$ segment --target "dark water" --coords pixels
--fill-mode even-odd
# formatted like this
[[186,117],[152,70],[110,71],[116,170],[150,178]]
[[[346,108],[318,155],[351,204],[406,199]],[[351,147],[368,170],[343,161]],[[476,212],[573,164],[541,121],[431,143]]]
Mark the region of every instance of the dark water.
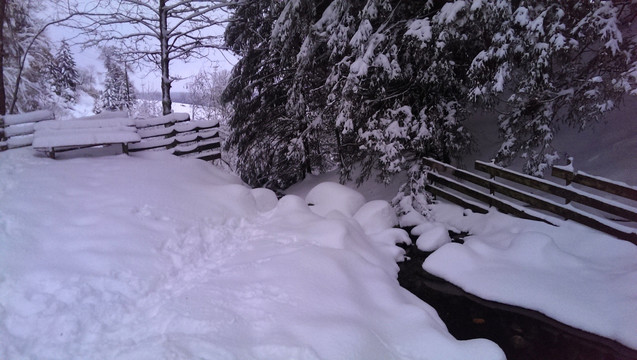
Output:
[[637,351],[626,347],[615,341],[582,331],[558,322],[538,312],[485,300],[469,294],[457,287],[424,271],[421,266],[424,260],[430,254],[419,251],[415,246],[406,246],[407,255],[411,259],[400,264],[399,282],[405,288],[435,308],[453,336],[459,339],[487,338],[498,344],[504,351],[509,360],[637,360]]

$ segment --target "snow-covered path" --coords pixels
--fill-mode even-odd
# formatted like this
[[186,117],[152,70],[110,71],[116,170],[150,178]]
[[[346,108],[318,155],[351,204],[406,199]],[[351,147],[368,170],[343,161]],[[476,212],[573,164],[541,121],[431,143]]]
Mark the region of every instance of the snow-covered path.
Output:
[[[455,341],[433,310],[397,284],[395,260],[401,250],[392,245],[405,234],[391,229],[377,229],[368,235],[354,218],[333,213],[319,217],[297,196],[287,196],[277,202],[273,194],[263,189],[250,190],[238,180],[202,162],[158,154],[53,160],[34,156],[29,148],[0,153],[0,358],[77,359],[449,359],[503,359],[503,353],[487,340]],[[373,211],[362,218],[373,220]]]

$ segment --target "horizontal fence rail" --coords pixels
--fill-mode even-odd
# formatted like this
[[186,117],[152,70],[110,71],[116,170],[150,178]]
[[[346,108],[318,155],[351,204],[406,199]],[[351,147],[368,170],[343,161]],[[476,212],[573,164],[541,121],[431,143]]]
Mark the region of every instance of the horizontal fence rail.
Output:
[[0,151],[15,148],[30,146],[33,141],[34,126],[37,122],[56,119],[53,112],[48,110],[40,110],[32,112],[20,114],[13,114],[0,116]]
[[[173,113],[164,116],[134,119],[134,124],[137,132],[141,138],[140,142],[128,144],[128,151],[167,150],[177,156],[192,157],[208,161],[215,160],[221,158],[221,140],[219,136],[219,121],[207,121],[203,120],[191,121],[188,113]],[[32,145],[35,125],[40,121],[55,120],[53,112],[44,110],[29,113],[13,115],[7,115],[0,117],[0,151]],[[127,111],[118,111],[116,112],[105,112],[92,116],[82,118],[83,121],[98,121],[111,118],[128,118]]]
[[637,188],[633,187],[607,179],[590,175],[580,171],[574,171],[568,167],[558,166],[552,166],[552,176],[566,180],[567,185],[572,182],[592,188],[627,198],[632,200],[637,201]]
[[194,157],[208,161],[221,158],[221,140],[219,136],[219,123],[215,121],[200,120],[196,121],[190,121],[188,114],[182,114],[176,113],[156,118],[138,119],[135,123],[142,140],[141,142],[132,144],[128,147],[130,151],[154,150],[162,149],[171,151],[174,155],[179,156]]
[[[620,224],[613,220],[574,207],[569,203],[574,202],[626,219],[621,221],[637,222],[637,208],[576,189],[502,168],[486,162],[476,161],[475,168],[490,175],[488,179],[465,170],[460,169],[433,159],[425,159],[426,163],[435,171],[427,174],[430,184],[426,186],[427,191],[476,212],[487,213],[488,208],[479,203],[488,205],[515,216],[554,224],[555,220],[529,207],[548,212],[631,242],[637,245],[637,229]],[[533,194],[527,191],[496,181],[496,177],[564,199],[565,204],[561,204],[544,196]],[[496,197],[495,194],[503,195],[507,198],[519,201],[527,205],[520,205],[508,200]],[[618,184],[606,179],[595,177],[597,182]],[[449,189],[478,201],[469,201],[462,196],[449,191]],[[469,183],[489,191],[481,191],[474,187],[470,187],[465,183]],[[628,193],[630,198],[630,193],[622,190],[622,194]],[[632,189],[629,185],[621,187]],[[597,189],[606,185],[600,185]]]

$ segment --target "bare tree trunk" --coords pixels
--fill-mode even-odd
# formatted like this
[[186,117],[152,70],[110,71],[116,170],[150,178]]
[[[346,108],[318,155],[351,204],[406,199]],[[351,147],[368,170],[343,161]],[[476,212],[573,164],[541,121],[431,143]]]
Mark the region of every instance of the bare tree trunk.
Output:
[[162,101],[162,108],[164,116],[172,112],[172,104],[170,92],[171,88],[171,83],[169,70],[169,66],[170,58],[169,60],[168,41],[167,18],[166,0],[159,0],[159,10],[160,50],[161,52],[160,57],[161,79]]
[[5,19],[6,0],[0,0],[0,75],[0,115],[6,115],[6,95],[4,83],[4,49],[3,30]]

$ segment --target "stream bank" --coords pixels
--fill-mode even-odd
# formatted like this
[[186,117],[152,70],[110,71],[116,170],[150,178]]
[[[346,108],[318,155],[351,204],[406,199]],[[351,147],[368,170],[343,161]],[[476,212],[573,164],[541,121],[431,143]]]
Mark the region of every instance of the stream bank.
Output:
[[[436,309],[451,334],[459,340],[478,338],[485,338],[493,341],[501,347],[509,360],[637,360],[637,351],[612,340],[565,325],[536,311],[486,300],[467,293],[460,288],[428,273],[422,268],[422,264],[430,253],[421,251],[414,245],[404,246],[408,260],[400,263],[399,284]],[[465,234],[450,233],[453,240],[461,243]]]

